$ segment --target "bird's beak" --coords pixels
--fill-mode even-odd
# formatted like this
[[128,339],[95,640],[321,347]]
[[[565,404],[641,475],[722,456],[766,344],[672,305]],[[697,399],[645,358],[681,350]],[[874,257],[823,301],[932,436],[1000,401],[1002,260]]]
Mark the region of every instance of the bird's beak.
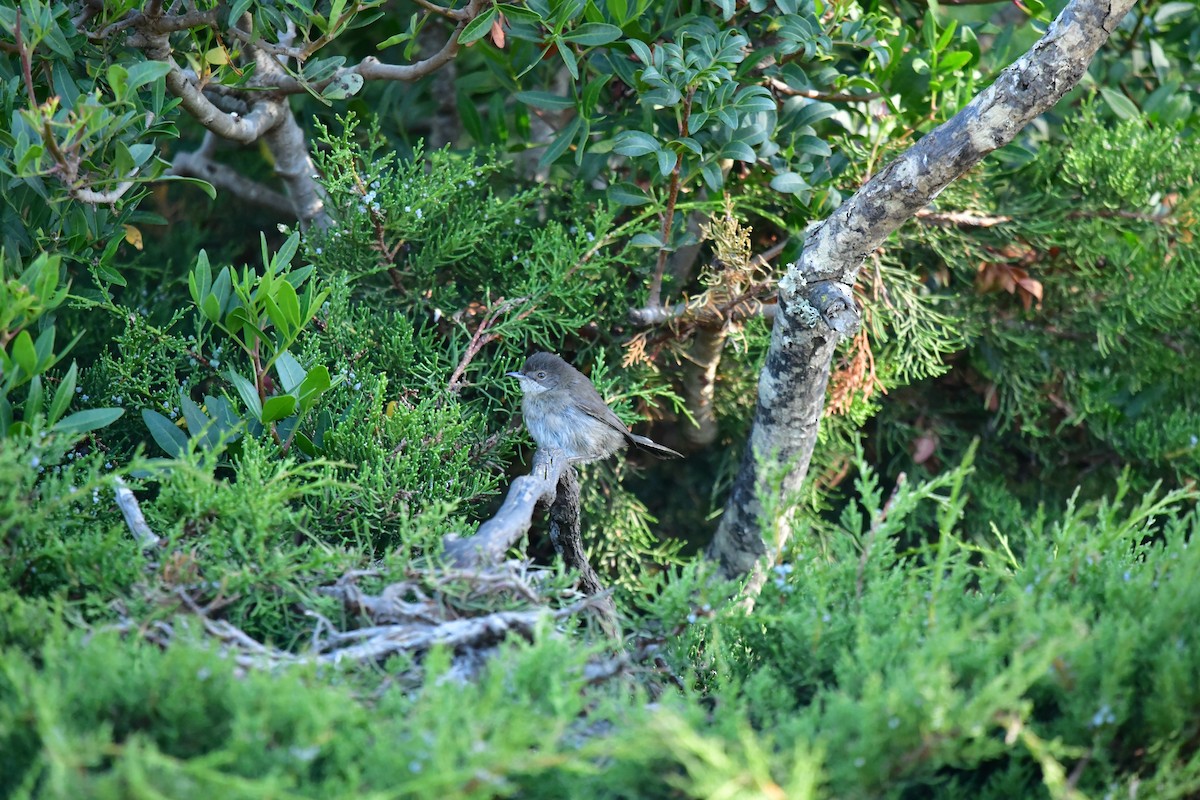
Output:
[[518,372],[513,371],[508,373],[507,371],[506,376],[511,377],[518,378],[524,377],[522,372]]

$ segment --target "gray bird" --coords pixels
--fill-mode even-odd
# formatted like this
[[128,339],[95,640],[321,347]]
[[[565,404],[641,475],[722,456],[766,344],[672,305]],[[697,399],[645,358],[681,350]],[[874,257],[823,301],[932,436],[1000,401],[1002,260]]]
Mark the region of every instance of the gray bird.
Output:
[[556,354],[539,351],[528,358],[521,371],[506,373],[518,380],[523,393],[522,404],[523,417],[530,434],[539,447],[563,450],[572,462],[581,463],[604,459],[629,444],[638,446],[661,458],[683,456],[679,453],[648,438],[631,433],[604,401],[589,379]]

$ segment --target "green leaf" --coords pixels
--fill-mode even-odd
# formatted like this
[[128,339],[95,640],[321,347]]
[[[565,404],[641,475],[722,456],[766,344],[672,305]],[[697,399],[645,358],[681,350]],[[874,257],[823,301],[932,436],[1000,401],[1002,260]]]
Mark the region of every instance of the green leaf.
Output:
[[127,94],[128,70],[123,66],[119,64],[111,64],[106,71],[106,77],[109,84],[113,91],[114,97],[119,101],[124,100]]
[[124,408],[96,408],[76,412],[66,417],[53,426],[53,430],[60,433],[75,434],[86,433],[107,426],[122,416],[124,412]]
[[38,361],[32,338],[27,330],[22,330],[13,341],[12,358],[26,374],[31,376],[35,375]]
[[639,233],[632,237],[630,241],[630,246],[641,247],[663,248],[664,244],[661,238],[655,234],[645,233]]
[[627,0],[606,0],[606,6],[615,23],[619,26],[623,26],[629,21]]
[[289,282],[285,281],[279,284],[275,293],[275,298],[281,310],[294,329],[302,326],[300,305],[297,294],[293,286]]
[[771,188],[782,193],[796,193],[804,190],[810,188],[808,183],[799,175],[793,172],[784,172],[773,177],[770,183]]
[[[169,456],[173,458],[180,458],[187,451],[187,436],[170,419],[155,411],[148,409],[143,409],[141,413],[143,420],[156,444]],[[120,409],[106,409],[110,410],[123,411]]]
[[658,151],[661,147],[659,141],[649,134],[641,131],[622,131],[615,139],[613,150],[619,154],[634,157]]
[[77,382],[77,364],[73,362],[55,392],[51,405],[48,417],[49,424],[53,426],[62,416],[70,405]]
[[586,23],[573,30],[564,34],[562,38],[568,41],[573,42],[585,47],[601,45],[615,41],[621,37],[622,33],[620,28],[615,25],[604,23]]
[[458,42],[460,46],[468,45],[484,37],[490,30],[494,21],[497,17],[498,11],[495,6],[491,6],[485,11],[466,25],[459,37]]
[[832,150],[824,140],[818,137],[806,135],[797,138],[795,145],[797,151],[820,157],[827,158],[832,155]]
[[611,202],[626,206],[635,206],[649,203],[653,200],[648,194],[635,184],[626,182],[614,184],[608,188],[607,195]]
[[648,66],[653,63],[653,57],[652,52],[649,46],[643,42],[637,39],[627,39],[626,42],[630,47],[634,54],[642,64]]
[[27,397],[25,403],[25,416],[27,421],[32,420],[34,415],[42,413],[44,400],[43,385],[40,375],[35,375],[30,383]]
[[187,425],[188,434],[206,450],[214,449],[220,443],[220,426],[204,412],[204,410],[186,395],[181,393],[180,406],[182,413]]
[[214,186],[206,181],[192,177],[175,175],[162,175],[155,178],[156,181],[163,182],[171,182],[184,183],[199,189],[205,193],[211,199],[216,199],[216,190]]
[[671,174],[680,157],[677,153],[667,149],[660,149],[656,153],[660,174],[664,177]]
[[558,46],[558,52],[573,80],[578,81],[580,74],[576,56],[570,47],[555,37],[555,40]]
[[327,367],[323,365],[316,365],[308,374],[298,388],[296,393],[299,399],[299,406],[302,412],[307,412],[321,395],[331,387],[332,383]]
[[229,14],[227,19],[233,23],[240,24],[242,15],[248,10],[251,4],[252,0],[235,0],[230,6]]
[[571,98],[543,91],[522,91],[515,94],[516,99],[530,106],[550,110],[563,110],[575,107],[575,101]]
[[283,351],[277,358],[275,364],[276,371],[279,375],[284,391],[290,393],[305,380],[307,373],[297,360],[288,351]]
[[946,54],[938,63],[938,73],[949,73],[961,68],[970,62],[973,57],[971,53],[964,51],[957,51]]
[[561,129],[554,140],[547,148],[539,160],[539,165],[543,167],[550,165],[560,157],[570,146],[575,135],[579,131],[583,121],[581,117],[576,116]]
[[711,190],[716,191],[721,189],[724,183],[724,173],[720,166],[719,162],[714,160],[706,162],[701,166],[701,174],[706,184]]
[[1180,2],[1177,0],[1164,3],[1157,8],[1154,15],[1154,21],[1156,25],[1165,25],[1177,19],[1190,15],[1195,12],[1196,7],[1195,3],[1189,2]]
[[749,145],[744,142],[738,141],[731,141],[722,148],[722,156],[749,163],[754,163],[757,159],[755,152]]
[[262,413],[262,404],[254,384],[231,369],[226,375],[233,384],[240,397],[250,412],[254,419],[261,421]]
[[288,394],[268,398],[264,406],[261,421],[264,425],[289,417],[295,412],[297,405],[297,397]]
[[515,20],[520,22],[537,23],[542,21],[543,17],[536,12],[517,5],[506,5],[497,6],[501,14],[506,18]]
[[356,72],[346,72],[338,75],[321,90],[321,97],[328,100],[341,100],[356,95],[364,83],[364,78]]
[[171,70],[171,65],[163,61],[147,60],[136,63],[128,68],[128,90],[133,91],[147,84],[165,77]]
[[1140,112],[1137,106],[1128,98],[1117,90],[1107,87],[1101,87],[1100,92],[1104,100],[1117,117],[1128,120],[1140,117]]

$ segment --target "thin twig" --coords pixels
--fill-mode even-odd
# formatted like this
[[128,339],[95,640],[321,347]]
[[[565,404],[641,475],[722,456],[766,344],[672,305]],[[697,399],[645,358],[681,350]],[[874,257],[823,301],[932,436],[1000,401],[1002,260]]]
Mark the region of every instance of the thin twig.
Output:
[[[473,334],[466,351],[450,377],[447,390],[457,393],[462,387],[462,378],[467,368],[482,348],[499,337],[499,333],[489,332],[500,316],[520,304],[528,302],[529,297],[521,297],[506,301],[502,299],[497,304],[479,324]],[[524,319],[534,310],[530,307],[517,316],[517,320]]]

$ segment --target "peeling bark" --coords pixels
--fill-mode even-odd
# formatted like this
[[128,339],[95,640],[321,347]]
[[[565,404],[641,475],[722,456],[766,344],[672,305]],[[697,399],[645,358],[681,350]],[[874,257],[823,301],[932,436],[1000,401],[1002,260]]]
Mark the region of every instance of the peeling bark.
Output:
[[[1073,0],[1031,49],[950,120],[933,130],[875,176],[828,218],[808,231],[802,255],[779,284],[779,304],[766,363],[760,376],[758,403],[748,447],[717,533],[707,552],[727,577],[763,569],[762,555],[774,556],[792,535],[786,508],[803,484],[814,448],[834,351],[840,337],[853,335],[859,327],[859,314],[850,293],[862,263],[889,235],[935,198],[945,187],[993,151],[1013,140],[1028,123],[1050,108],[1083,77],[1092,58],[1134,4],[1134,0]],[[764,497],[779,505],[781,516],[772,522],[777,541],[764,543],[762,514]]]

